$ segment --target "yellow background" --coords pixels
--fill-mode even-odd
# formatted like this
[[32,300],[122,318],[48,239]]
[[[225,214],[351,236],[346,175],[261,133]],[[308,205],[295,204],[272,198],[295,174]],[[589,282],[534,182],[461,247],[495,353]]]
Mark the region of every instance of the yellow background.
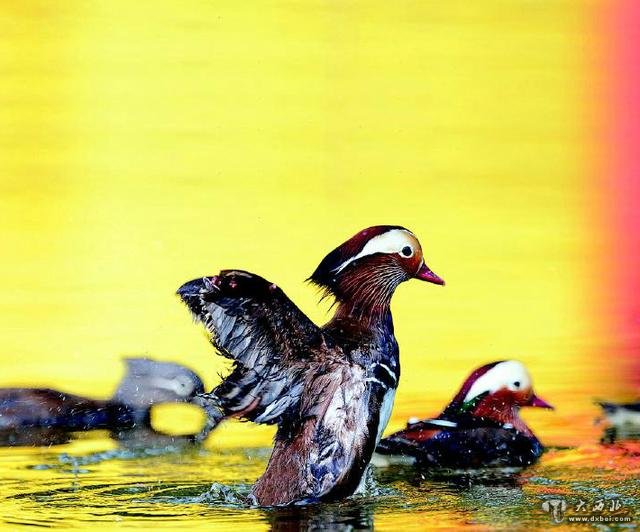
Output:
[[[557,412],[526,413],[544,442],[568,444],[594,439],[592,397],[615,390],[616,381],[593,347],[598,341],[595,253],[591,240],[593,217],[588,178],[584,57],[589,45],[571,2],[284,2],[101,2],[5,2],[0,20],[0,122],[1,347],[0,384],[47,385],[79,393],[108,396],[122,373],[120,357],[140,354],[182,362],[197,370],[212,387],[223,365],[173,294],[182,282],[229,267],[251,270],[277,283],[319,323],[330,317],[314,289],[302,283],[325,254],[361,228],[376,224],[403,224],[420,237],[429,265],[448,282],[445,288],[413,282],[400,287],[392,305],[404,372],[390,429],[399,427],[409,415],[431,415],[444,406],[473,367],[498,359],[518,357],[529,366],[539,395],[558,406]],[[220,444],[267,444],[271,429],[229,424],[214,438]]]

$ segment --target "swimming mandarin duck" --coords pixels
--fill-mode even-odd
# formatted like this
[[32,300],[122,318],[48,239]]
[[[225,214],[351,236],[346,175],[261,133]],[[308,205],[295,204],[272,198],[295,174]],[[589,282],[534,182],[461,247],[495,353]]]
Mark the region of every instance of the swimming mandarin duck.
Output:
[[204,390],[202,381],[192,370],[178,364],[157,361],[145,358],[128,358],[126,362],[126,373],[112,398],[105,400],[93,399],[47,388],[0,388],[0,441],[9,445],[31,441],[26,433],[31,429],[52,429],[68,431],[82,431],[94,429],[110,429],[131,428],[137,426],[150,426],[150,408],[157,403],[188,402]]
[[415,459],[419,466],[426,467],[462,469],[488,467],[522,467],[534,463],[542,454],[543,446],[519,415],[520,407],[554,408],[534,394],[529,373],[523,364],[514,360],[489,363],[473,371],[454,398],[438,417],[409,423],[405,429],[395,433],[381,441],[375,452],[382,454],[401,455]]
[[400,373],[398,345],[395,338],[390,308],[392,295],[399,284],[410,279],[418,279],[442,285],[443,281],[426,266],[419,242],[411,232],[399,226],[375,226],[360,232],[327,255],[308,280],[336,299],[337,307],[334,317],[323,327],[316,326],[277,286],[254,274],[238,270],[225,270],[214,276],[196,279],[183,285],[177,292],[196,319],[204,324],[217,351],[234,362],[232,372],[205,398],[213,426],[223,418],[233,416],[259,423],[278,425],[274,448],[265,472],[252,488],[252,500],[262,506],[297,504],[338,499],[353,494],[357,489],[389,418]]

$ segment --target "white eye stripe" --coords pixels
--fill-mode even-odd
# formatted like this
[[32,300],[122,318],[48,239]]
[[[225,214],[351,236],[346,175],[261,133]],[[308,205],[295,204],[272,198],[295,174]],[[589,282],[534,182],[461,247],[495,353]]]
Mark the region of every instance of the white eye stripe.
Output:
[[[531,385],[531,379],[524,365],[518,361],[510,360],[498,364],[477,379],[470,388],[464,399],[465,402],[486,392],[493,393],[502,388],[507,388],[513,391],[530,389]],[[519,382],[519,386],[515,387],[515,382]]]
[[402,249],[407,246],[411,248],[413,256],[414,250],[413,240],[415,242],[415,236],[409,231],[402,229],[393,229],[374,237],[369,240],[358,254],[350,258],[333,270],[334,273],[339,273],[352,262],[366,256],[372,255],[378,253],[396,253],[401,254]]

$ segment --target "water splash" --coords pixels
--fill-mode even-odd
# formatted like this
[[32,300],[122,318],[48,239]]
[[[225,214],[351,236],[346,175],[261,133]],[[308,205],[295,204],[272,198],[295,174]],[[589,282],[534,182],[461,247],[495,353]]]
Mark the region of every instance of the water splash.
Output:
[[239,508],[250,508],[255,506],[250,497],[251,485],[239,485],[231,486],[219,483],[213,483],[210,487],[208,491],[202,494],[196,498],[195,502],[219,506]]
[[62,453],[57,457],[58,462],[54,464],[48,463],[29,466],[32,470],[45,470],[54,469],[75,475],[91,473],[90,469],[83,467],[84,466],[99,464],[106,461],[113,460],[132,460],[141,459],[179,453],[183,448],[175,446],[167,446],[160,448],[153,447],[151,448],[133,450],[127,449],[120,449],[101,451],[96,452],[85,455],[73,455],[66,453]]

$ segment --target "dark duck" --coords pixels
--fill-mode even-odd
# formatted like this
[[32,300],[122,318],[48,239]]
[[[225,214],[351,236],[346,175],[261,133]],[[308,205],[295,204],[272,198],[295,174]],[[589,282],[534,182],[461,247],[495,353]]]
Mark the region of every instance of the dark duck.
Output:
[[634,402],[620,403],[605,401],[597,401],[597,403],[602,409],[607,422],[602,439],[603,442],[612,442],[620,440],[640,440],[640,399]]
[[514,360],[489,363],[473,371],[451,402],[437,418],[409,423],[406,428],[382,440],[376,450],[379,454],[404,456],[415,460],[418,466],[426,468],[469,469],[492,467],[523,467],[535,463],[543,451],[543,446],[520,416],[519,411],[521,407],[553,408],[533,393],[530,375],[523,364]]
[[252,489],[252,501],[263,506],[284,505],[336,500],[356,492],[390,415],[400,373],[398,345],[395,338],[390,308],[392,295],[399,284],[410,279],[418,279],[442,285],[443,281],[426,266],[419,242],[411,232],[399,226],[375,226],[360,232],[326,256],[308,280],[336,299],[336,314],[325,326],[318,327],[274,284],[254,274],[237,270],[225,270],[212,277],[199,278],[183,285],[177,292],[196,319],[204,324],[217,351],[234,362],[231,373],[203,400],[211,418],[210,428],[226,417],[233,416],[259,423],[278,425],[274,448],[265,472]]
[[59,435],[65,432],[104,429],[116,430],[150,426],[150,410],[153,405],[161,403],[188,402],[204,391],[202,381],[192,370],[178,364],[156,361],[145,358],[126,358],[126,373],[113,396],[107,400],[94,399],[46,388],[0,388],[0,441],[6,445],[33,444],[38,441],[38,429],[50,431],[51,435]]

